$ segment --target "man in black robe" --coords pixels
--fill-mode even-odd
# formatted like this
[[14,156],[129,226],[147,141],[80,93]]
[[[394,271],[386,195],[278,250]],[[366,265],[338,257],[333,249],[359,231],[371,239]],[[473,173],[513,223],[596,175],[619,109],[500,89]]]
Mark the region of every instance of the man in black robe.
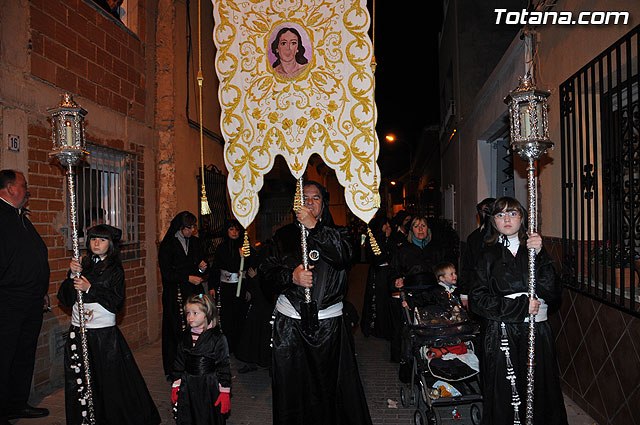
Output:
[[43,320],[43,301],[46,297],[49,281],[49,269],[47,247],[26,215],[26,205],[30,196],[25,177],[22,173],[11,170],[0,170],[0,342],[0,421],[0,425],[9,425],[8,419],[45,417],[50,413],[47,409],[31,407],[28,402],[34,366],[37,342]]
[[[352,347],[342,313],[342,301],[347,291],[347,269],[352,257],[352,247],[347,230],[334,225],[328,206],[328,194],[321,184],[308,181],[304,187],[304,205],[296,213],[297,222],[279,229],[266,248],[270,250],[260,268],[265,278],[273,284],[279,294],[273,328],[273,371],[272,375],[273,423],[279,425],[372,424]],[[310,270],[303,268],[301,252],[301,230],[299,223],[308,231],[307,240]],[[305,301],[305,288],[311,288],[311,303]]]

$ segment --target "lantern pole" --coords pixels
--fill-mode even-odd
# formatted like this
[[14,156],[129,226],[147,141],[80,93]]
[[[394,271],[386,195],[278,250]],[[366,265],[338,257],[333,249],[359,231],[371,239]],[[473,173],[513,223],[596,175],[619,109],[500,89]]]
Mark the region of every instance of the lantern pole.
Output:
[[[528,230],[530,234],[537,231],[537,173],[536,162],[553,144],[549,138],[547,110],[547,99],[550,93],[543,91],[536,90],[531,74],[527,71],[525,75],[519,79],[519,86],[506,97],[505,102],[509,105],[511,144],[512,148],[523,160],[527,161],[527,177],[529,216]],[[529,314],[528,318],[529,324],[528,335],[526,425],[533,425],[533,413],[535,366],[535,314]],[[531,248],[528,252],[528,293],[529,299],[536,299],[535,261],[536,257],[535,249]],[[513,409],[517,411],[517,405]]]
[[[74,168],[88,152],[85,151],[86,143],[84,128],[84,116],[88,113],[74,102],[70,93],[64,93],[60,104],[48,110],[52,119],[52,135],[53,149],[49,156],[55,156],[65,169],[69,198],[69,208],[71,223],[73,256],[76,260],[80,261],[80,253],[78,243],[77,218],[77,207]],[[83,423],[95,424],[95,419],[89,357],[86,330],[86,318],[82,291],[77,289],[77,301],[79,314],[80,334],[82,354],[82,364],[84,371],[84,386],[79,388],[80,396],[79,401],[82,406],[86,406],[87,411],[82,411]],[[70,277],[78,277],[80,273],[73,272]],[[79,373],[79,368],[75,368],[76,372]]]

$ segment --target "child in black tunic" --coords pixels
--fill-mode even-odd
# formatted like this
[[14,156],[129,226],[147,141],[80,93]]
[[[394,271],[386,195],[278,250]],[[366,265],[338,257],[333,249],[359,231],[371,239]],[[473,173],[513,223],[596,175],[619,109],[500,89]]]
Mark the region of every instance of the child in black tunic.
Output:
[[220,425],[225,423],[225,415],[230,409],[230,398],[231,376],[229,352],[226,338],[217,325],[218,320],[216,308],[207,295],[200,294],[189,297],[185,304],[186,317],[190,327],[184,334],[179,346],[172,374],[173,381],[171,398],[177,410],[176,421],[178,425]]
[[118,245],[122,230],[101,223],[87,231],[87,247],[91,254],[81,262],[72,258],[70,265],[70,276],[61,285],[58,296],[61,303],[72,308],[71,326],[65,348],[65,395],[66,421],[68,425],[80,425],[89,419],[88,402],[84,389],[84,363],[82,359],[82,351],[77,290],[83,291],[83,298],[92,395],[96,423],[102,425],[154,425],[160,423],[160,417],[130,350],[116,323],[116,313],[121,309],[125,295],[124,271],[119,256]]

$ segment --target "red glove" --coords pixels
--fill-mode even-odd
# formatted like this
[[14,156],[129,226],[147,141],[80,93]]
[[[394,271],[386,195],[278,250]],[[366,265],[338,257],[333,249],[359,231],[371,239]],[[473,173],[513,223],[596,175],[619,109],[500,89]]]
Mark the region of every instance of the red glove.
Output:
[[171,400],[172,404],[176,404],[178,400],[179,385],[174,387],[172,387],[171,394]]
[[225,414],[229,412],[230,408],[230,394],[227,392],[220,392],[218,397],[214,405],[215,406],[216,406],[220,405],[220,409],[222,414]]

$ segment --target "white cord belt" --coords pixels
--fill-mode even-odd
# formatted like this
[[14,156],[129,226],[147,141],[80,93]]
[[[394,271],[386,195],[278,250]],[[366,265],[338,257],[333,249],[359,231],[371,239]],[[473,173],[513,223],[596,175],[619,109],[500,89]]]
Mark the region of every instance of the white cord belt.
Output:
[[[536,323],[538,322],[542,322],[547,320],[548,305],[546,303],[542,298],[537,299],[541,302],[538,313],[536,314],[535,319]],[[528,298],[528,292],[519,292],[511,294],[503,296],[506,298],[515,299],[525,294]],[[529,323],[529,316],[528,314],[524,321],[525,323]]]
[[[277,311],[286,316],[295,319],[301,319],[300,315],[293,306],[290,302],[285,295],[281,294],[278,298],[276,303],[276,307]],[[331,318],[336,317],[342,315],[343,303],[339,302],[324,309],[318,311],[318,318],[319,320]]]

